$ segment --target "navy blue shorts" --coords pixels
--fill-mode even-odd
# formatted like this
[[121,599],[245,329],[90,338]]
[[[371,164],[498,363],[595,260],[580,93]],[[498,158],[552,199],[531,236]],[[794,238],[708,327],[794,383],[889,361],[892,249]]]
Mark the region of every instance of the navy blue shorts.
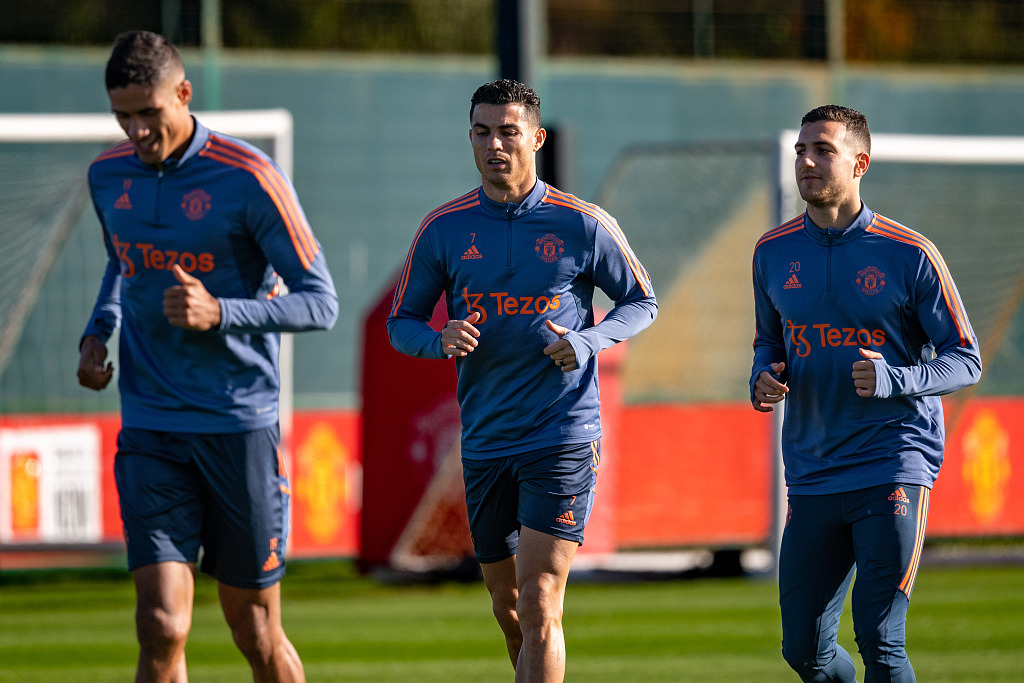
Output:
[[276,584],[284,574],[290,495],[287,478],[279,454],[279,428],[275,426],[260,430],[228,434],[186,434],[125,428],[120,432],[114,467],[130,570],[157,562],[197,562],[202,548],[201,570],[222,583],[239,588],[261,589]]
[[499,562],[516,554],[521,526],[582,544],[584,529],[593,505],[600,454],[599,441],[498,458],[482,460],[462,460],[470,529],[477,559],[482,563]]

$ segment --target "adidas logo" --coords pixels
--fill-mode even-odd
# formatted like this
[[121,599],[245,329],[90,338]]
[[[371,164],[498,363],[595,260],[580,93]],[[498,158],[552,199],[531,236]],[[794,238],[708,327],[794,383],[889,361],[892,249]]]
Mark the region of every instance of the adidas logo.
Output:
[[803,287],[799,281],[795,273],[790,276],[789,280],[784,284],[783,289],[797,289]]
[[575,521],[574,516],[571,510],[570,510],[556,518],[556,522],[564,524],[571,526],[576,526],[577,522]]
[[904,489],[901,485],[901,487],[897,488],[893,493],[889,495],[888,500],[900,502],[906,504],[910,503],[909,499],[906,494]]
[[132,205],[130,199],[126,191],[117,199],[114,205],[114,209],[127,210],[132,210]]
[[476,245],[471,245],[461,257],[462,260],[468,260],[479,259],[483,258],[482,255],[477,248]]
[[266,572],[270,571],[280,566],[280,562],[278,556],[276,552],[271,552],[270,556],[262,566],[262,570]]

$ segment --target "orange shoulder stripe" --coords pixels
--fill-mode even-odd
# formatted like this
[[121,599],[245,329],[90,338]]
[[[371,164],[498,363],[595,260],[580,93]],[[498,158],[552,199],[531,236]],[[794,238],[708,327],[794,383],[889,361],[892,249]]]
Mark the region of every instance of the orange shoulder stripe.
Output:
[[758,241],[755,246],[755,251],[764,242],[801,230],[804,223],[804,215],[802,214],[765,233]]
[[270,161],[235,143],[212,133],[208,150],[217,145],[217,151],[222,151],[244,164],[250,164],[254,173],[282,212],[297,252],[305,255],[305,260],[312,262],[319,250],[315,239],[304,217],[301,209],[287,180]]
[[452,208],[460,204],[473,201],[477,196],[479,190],[474,190],[462,196],[445,203],[428,214],[421,223],[421,227],[432,220],[437,216],[447,212]]
[[92,163],[114,158],[122,158],[134,154],[134,147],[129,140],[123,140],[112,147],[106,150],[97,156]]
[[296,202],[284,179],[268,162],[253,155],[247,150],[215,136],[211,135],[210,141],[200,154],[207,157],[246,171],[254,176],[271,198],[284,221],[294,248],[304,266],[308,268],[317,252],[316,244]]
[[544,196],[541,201],[545,203],[572,209],[593,217],[610,235],[627,261],[634,276],[646,296],[651,296],[651,290],[650,277],[629,246],[627,239],[614,218],[599,206],[585,202],[570,194],[562,192],[548,186]]
[[866,230],[916,247],[922,250],[931,263],[939,278],[944,300],[959,333],[961,347],[973,343],[970,326],[967,322],[966,312],[960,299],[949,271],[941,255],[932,242],[922,235],[876,213],[874,219]]
[[436,219],[446,214],[471,208],[480,204],[477,194],[477,189],[439,207],[427,215],[421,223],[418,229],[408,252],[395,293],[390,314],[394,315],[400,307],[408,285],[413,257],[418,242],[428,226]]
[[319,252],[319,248],[294,194],[291,190],[288,182],[278,170],[267,160],[238,145],[212,133],[207,145],[200,151],[200,155],[249,172],[256,178],[276,206],[284,222],[290,238],[303,267],[308,269]]

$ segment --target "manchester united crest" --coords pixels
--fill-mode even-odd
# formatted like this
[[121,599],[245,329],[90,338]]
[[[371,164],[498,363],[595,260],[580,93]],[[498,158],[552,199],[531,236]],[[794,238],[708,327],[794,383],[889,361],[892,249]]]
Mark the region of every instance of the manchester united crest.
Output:
[[857,274],[856,282],[859,289],[866,295],[874,295],[880,292],[885,284],[885,274],[877,268],[872,265],[859,271]]
[[546,234],[536,241],[535,250],[541,260],[548,263],[552,263],[558,260],[564,252],[564,242],[554,234]]
[[181,203],[181,207],[185,216],[190,220],[197,221],[206,216],[211,207],[211,196],[202,189],[196,189],[184,195]]

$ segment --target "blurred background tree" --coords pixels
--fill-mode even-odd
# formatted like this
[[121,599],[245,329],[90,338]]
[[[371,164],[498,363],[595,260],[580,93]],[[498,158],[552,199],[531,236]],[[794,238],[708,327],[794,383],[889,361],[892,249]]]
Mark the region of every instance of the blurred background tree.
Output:
[[[826,0],[538,0],[545,8],[548,55],[563,57],[608,56],[786,60],[827,58],[824,44]],[[495,38],[492,26],[496,0],[220,0],[224,48],[440,54],[485,54],[493,52]],[[842,2],[847,61],[955,64],[1024,64],[1024,3],[1019,0],[848,0]],[[0,43],[108,45],[119,32],[139,27],[163,32],[181,46],[200,44],[201,0],[163,0],[154,3],[135,0],[35,0],[6,3],[0,29]]]

